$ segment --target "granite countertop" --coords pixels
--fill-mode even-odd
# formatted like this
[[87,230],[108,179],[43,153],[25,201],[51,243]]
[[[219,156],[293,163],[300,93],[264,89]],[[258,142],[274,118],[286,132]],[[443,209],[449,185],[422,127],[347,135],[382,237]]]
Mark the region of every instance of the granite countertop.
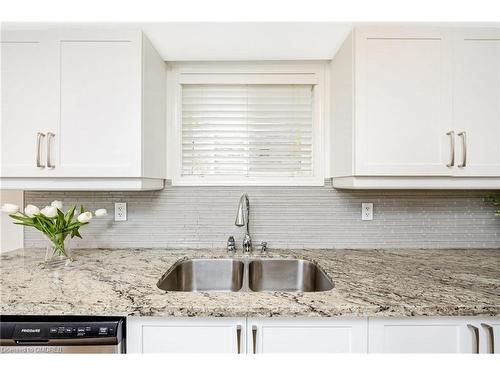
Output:
[[40,263],[45,253],[40,250],[26,249],[5,253],[1,256],[0,271],[0,313],[6,315],[107,315],[174,316],[261,317],[282,316],[348,316],[393,317],[433,315],[438,316],[500,315],[500,249],[484,250],[302,250],[271,251],[268,257],[303,258],[317,263],[333,281],[334,287],[331,291],[310,293],[270,292],[166,292],[155,287],[158,280],[178,259],[228,257],[225,251],[142,249],[108,250],[104,249],[74,250],[77,261],[65,268],[53,270],[41,268]]

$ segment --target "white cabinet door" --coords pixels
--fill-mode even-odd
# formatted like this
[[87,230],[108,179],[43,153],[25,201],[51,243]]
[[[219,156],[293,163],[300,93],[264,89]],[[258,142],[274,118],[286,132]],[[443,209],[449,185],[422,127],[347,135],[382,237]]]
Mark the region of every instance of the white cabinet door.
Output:
[[84,36],[80,33],[76,36],[60,37],[60,88],[61,92],[60,119],[60,130],[54,135],[59,145],[56,168],[57,174],[66,177],[141,177],[141,143],[142,139],[141,128],[142,119],[141,110],[141,49],[139,33],[123,34],[107,38],[104,34]]
[[270,318],[266,319],[248,319],[247,346],[249,353],[367,353],[367,319],[363,318],[356,319],[334,318]]
[[468,325],[470,322],[465,318],[442,317],[444,318],[419,318],[369,319],[369,353],[474,353],[478,350],[474,327],[478,328],[477,324]]
[[451,175],[451,170],[447,165],[450,159],[450,139],[446,134],[451,128],[451,80],[450,37],[441,29],[418,28],[409,30],[404,28],[382,29],[356,30],[355,45],[355,60],[356,82],[355,99],[356,103],[355,154],[355,175],[360,176],[414,176]]
[[245,319],[233,318],[182,318],[128,317],[127,322],[127,352],[133,353],[245,353],[245,329],[246,323]]
[[453,95],[453,128],[462,136],[457,137],[457,167],[456,174],[464,176],[500,176],[500,29],[471,29],[457,31],[454,46]]
[[[1,48],[1,177],[31,177],[44,176],[49,170],[42,167],[46,165],[46,151],[47,133],[56,130],[59,119],[58,102],[58,61],[56,57],[57,45],[46,38],[44,34],[33,32],[2,32]],[[37,153],[37,135],[38,131],[46,136],[40,136],[40,153],[39,168],[36,163]]]
[[500,318],[481,318],[478,327],[480,327],[481,332],[480,341],[481,353],[484,354],[500,354]]

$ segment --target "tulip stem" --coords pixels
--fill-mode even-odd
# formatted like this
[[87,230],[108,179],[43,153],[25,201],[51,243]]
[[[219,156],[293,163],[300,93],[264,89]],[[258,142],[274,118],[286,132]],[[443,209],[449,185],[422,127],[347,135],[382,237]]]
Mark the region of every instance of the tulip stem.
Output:
[[68,254],[68,253],[65,248],[65,244],[64,242],[68,234],[69,233],[57,233],[52,236],[49,236],[49,238],[52,243],[54,247],[53,256],[58,255],[62,255],[69,259],[70,261],[74,260],[72,256]]

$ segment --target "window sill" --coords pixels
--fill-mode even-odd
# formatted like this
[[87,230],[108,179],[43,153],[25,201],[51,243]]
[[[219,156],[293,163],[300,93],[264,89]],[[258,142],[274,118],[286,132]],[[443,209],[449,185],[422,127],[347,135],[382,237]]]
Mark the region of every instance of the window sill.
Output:
[[184,176],[171,179],[172,186],[324,186],[324,177],[299,177],[275,179],[271,178],[267,179],[263,178],[250,178],[243,180],[241,178],[237,179],[227,179],[223,177],[190,177]]

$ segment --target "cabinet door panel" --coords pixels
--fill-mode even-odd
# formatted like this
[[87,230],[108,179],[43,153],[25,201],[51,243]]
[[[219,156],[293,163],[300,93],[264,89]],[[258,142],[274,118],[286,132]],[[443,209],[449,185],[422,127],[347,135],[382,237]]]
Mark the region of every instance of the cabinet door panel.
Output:
[[137,41],[127,40],[62,40],[60,44],[61,74],[61,120],[59,136],[59,158],[58,169],[63,176],[70,177],[90,176],[95,177],[140,177],[141,143],[141,60],[140,48]]
[[[462,168],[457,168],[456,174],[466,176],[500,176],[500,31],[496,30],[473,30],[461,31],[456,37],[454,47],[454,106],[453,115],[454,127],[457,132],[466,132],[466,166]],[[457,150],[457,159],[459,165],[463,162],[463,152],[462,141],[460,138]]]
[[311,318],[307,319],[295,318],[286,319],[276,318],[249,320],[247,336],[249,340],[247,347],[253,351],[255,338],[255,349],[257,353],[360,353],[367,351],[367,332],[366,319],[349,319]]
[[475,349],[474,335],[471,329],[467,327],[467,323],[464,319],[446,318],[440,318],[418,319],[409,318],[405,319],[369,319],[369,352],[380,353],[473,353]]
[[[37,132],[46,133],[56,128],[58,121],[58,73],[55,44],[50,42],[42,35],[19,32],[2,34],[1,51],[1,150],[2,169],[1,174],[4,177],[29,177],[44,176],[48,170],[36,167],[36,150]],[[41,165],[46,163],[46,138],[42,138],[41,147]]]
[[168,327],[162,326],[145,326],[143,329],[143,353],[230,353],[234,352],[234,333],[231,326],[222,327],[214,326],[172,326]]
[[390,175],[409,176],[448,175],[452,173],[446,165],[450,158],[450,140],[446,134],[450,127],[451,112],[450,73],[450,43],[448,37],[440,31],[426,31],[407,32],[393,30],[385,32],[358,32],[356,38],[356,71],[357,75],[356,90],[356,175]]
[[128,318],[127,325],[127,336],[129,352],[138,353],[238,353],[238,338],[240,353],[245,353],[245,319],[227,318],[134,318]]
[[482,320],[479,323],[481,335],[480,341],[481,345],[481,353],[484,354],[500,354],[500,318],[491,318],[487,319],[483,318],[477,318]]

